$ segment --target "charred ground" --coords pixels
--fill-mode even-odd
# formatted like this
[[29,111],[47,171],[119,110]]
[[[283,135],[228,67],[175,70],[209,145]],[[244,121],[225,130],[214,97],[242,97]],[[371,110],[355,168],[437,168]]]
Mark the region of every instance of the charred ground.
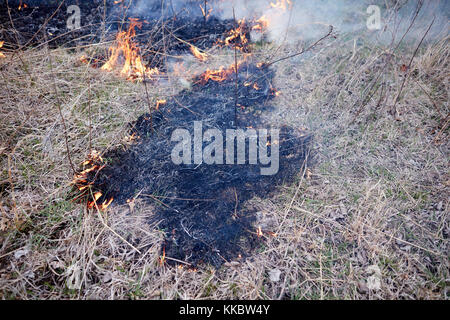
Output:
[[[91,172],[88,180],[92,181],[92,192],[102,192],[98,204],[113,197],[116,204],[123,204],[137,197],[143,197],[156,204],[154,221],[162,221],[159,227],[165,231],[166,239],[160,253],[196,266],[203,261],[218,267],[223,263],[251,253],[257,238],[260,245],[262,240],[256,234],[256,212],[245,206],[246,201],[254,196],[264,197],[275,192],[280,184],[293,181],[300,172],[311,142],[311,136],[294,128],[286,127],[280,128],[280,140],[270,142],[280,144],[280,171],[274,176],[261,176],[259,165],[244,164],[240,165],[177,165],[173,164],[170,156],[174,143],[170,141],[173,130],[180,128],[192,129],[194,121],[202,121],[204,129],[217,128],[223,132],[227,129],[235,128],[235,81],[231,79],[220,82],[210,81],[204,85],[197,78],[192,90],[184,90],[174,97],[152,115],[144,114],[135,122],[130,124],[129,134],[138,137],[137,142],[125,150],[121,148],[109,151],[102,156],[108,164],[100,172]],[[239,86],[238,97],[237,128],[271,128],[271,124],[261,120],[260,115],[270,110],[275,91],[272,85],[273,71],[263,67],[258,68],[251,62],[239,68],[238,81],[242,84],[253,78],[252,84],[257,83],[256,89],[252,86]],[[262,230],[269,233],[273,230]]]

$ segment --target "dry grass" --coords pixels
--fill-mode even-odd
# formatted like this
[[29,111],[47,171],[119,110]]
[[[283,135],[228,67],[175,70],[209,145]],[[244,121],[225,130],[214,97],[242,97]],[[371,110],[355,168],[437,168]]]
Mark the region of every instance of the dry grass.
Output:
[[[363,41],[352,59],[353,43],[338,39],[322,46],[306,59],[300,57],[277,64],[276,86],[283,94],[275,100],[276,109],[266,116],[294,126],[308,128],[315,136],[314,164],[292,185],[284,185],[276,197],[269,199],[253,199],[246,205],[259,208],[260,225],[276,230],[278,237],[268,237],[249,259],[227,263],[218,271],[206,265],[196,271],[159,265],[159,254],[163,235],[157,226],[146,223],[154,208],[145,201],[137,198],[133,206],[114,206],[105,213],[91,212],[67,199],[72,174],[67,158],[63,130],[56,103],[56,94],[60,97],[73,161],[78,165],[89,152],[90,136],[93,148],[101,151],[121,144],[126,124],[148,110],[143,86],[116,77],[79,63],[80,53],[63,50],[29,50],[0,60],[2,86],[0,123],[1,145],[1,197],[0,297],[4,299],[128,299],[223,299],[228,298],[251,299],[399,299],[448,299],[448,207],[450,178],[448,171],[448,39],[424,46],[415,58],[396,110],[392,110],[393,102],[404,76],[399,66],[411,57],[415,48],[409,47],[391,58],[380,48]],[[180,90],[178,83],[148,85],[152,103]],[[365,102],[373,79],[379,89]],[[280,281],[271,281],[270,272],[280,274]],[[56,80],[57,92],[50,85]]]

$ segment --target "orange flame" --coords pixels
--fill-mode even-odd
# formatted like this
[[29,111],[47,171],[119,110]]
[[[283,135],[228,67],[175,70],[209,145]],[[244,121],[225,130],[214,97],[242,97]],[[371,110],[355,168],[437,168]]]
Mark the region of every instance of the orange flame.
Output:
[[263,236],[263,233],[261,227],[258,227],[257,230],[257,236],[259,237]]
[[[232,74],[236,72],[234,63],[226,69],[224,66],[220,66],[219,69],[213,70],[208,69],[199,77],[201,78],[199,82],[202,84],[206,84],[209,80],[220,82],[222,82],[228,79]],[[237,66],[239,70],[239,68],[242,64],[245,61],[240,61]]]
[[259,19],[255,21],[255,24],[252,28],[252,30],[260,31],[264,31],[269,25],[269,19],[264,15],[259,18]]
[[[6,57],[1,51],[0,54],[0,58],[6,58]],[[0,41],[0,48],[2,48],[4,43],[4,41]]]
[[[104,160],[97,151],[94,150],[88,155],[88,159],[82,163],[83,167],[88,167],[76,175],[71,183],[76,186],[80,193],[81,194],[74,199],[75,200],[79,199],[85,196],[90,196],[89,188],[92,186],[93,182],[88,182],[88,175],[90,172],[102,170],[105,166],[100,164],[105,161]],[[93,195],[92,199],[88,200],[87,207],[90,209],[97,206],[100,210],[104,210],[113,202],[113,198],[108,199],[104,200],[102,204],[97,205],[97,201],[103,194],[99,191],[95,191]]]
[[207,61],[208,55],[205,53],[200,52],[198,48],[192,45],[191,44],[190,49],[191,53],[199,60],[203,62]]
[[163,105],[167,103],[167,100],[165,99],[159,99],[161,100],[157,100],[156,105],[156,110],[159,110],[160,105]]
[[142,61],[137,44],[133,40],[136,35],[135,27],[141,28],[143,24],[137,20],[139,19],[130,18],[130,25],[127,31],[122,31],[117,34],[115,44],[109,48],[110,58],[101,68],[103,70],[112,71],[120,64],[120,60],[124,58],[123,66],[120,72],[121,75],[127,78],[127,80],[142,79],[146,77],[150,79],[159,74],[159,70],[156,68],[147,68]]
[[209,9],[208,12],[205,12],[205,9],[200,3],[199,6],[202,12],[202,15],[207,19],[210,15],[212,11],[212,8]]
[[28,7],[29,6],[25,3],[22,3],[22,1],[20,1],[18,9],[19,11]]
[[[248,39],[247,39],[244,31],[245,19],[242,19],[238,21],[238,27],[229,31],[225,40],[220,40],[216,43],[219,44],[223,44],[226,46],[231,46],[241,51],[243,51],[244,47],[248,44]],[[240,39],[239,43],[236,43],[236,39]]]
[[271,2],[270,5],[272,8],[279,9],[285,11],[289,8],[289,11],[292,7],[292,2],[289,0],[277,0],[277,2],[275,3]]
[[166,253],[165,252],[165,245],[163,248],[163,254],[160,258],[160,266],[163,266],[165,262]]

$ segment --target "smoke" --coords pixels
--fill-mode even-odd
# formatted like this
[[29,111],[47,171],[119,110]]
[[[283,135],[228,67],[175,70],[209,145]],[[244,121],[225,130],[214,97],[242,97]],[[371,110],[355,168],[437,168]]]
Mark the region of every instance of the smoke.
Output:
[[[331,24],[335,31],[341,34],[366,34],[376,40],[387,43],[400,38],[406,33],[405,40],[414,40],[422,36],[429,23],[435,18],[434,25],[427,38],[430,39],[447,34],[449,30],[449,23],[450,1],[442,0],[427,1],[421,0],[206,0],[134,0],[130,10],[131,15],[144,17],[148,19],[159,19],[163,16],[167,18],[173,16],[184,18],[202,17],[204,12],[223,19],[243,19],[250,21],[265,17],[269,22],[265,37],[271,42],[289,42],[306,41],[318,38],[327,33]],[[366,9],[371,5],[376,5],[380,10],[380,26],[374,30],[367,27],[367,21],[371,15]],[[254,33],[251,40],[259,40],[260,35]],[[411,23],[418,8],[420,9],[413,25]]]

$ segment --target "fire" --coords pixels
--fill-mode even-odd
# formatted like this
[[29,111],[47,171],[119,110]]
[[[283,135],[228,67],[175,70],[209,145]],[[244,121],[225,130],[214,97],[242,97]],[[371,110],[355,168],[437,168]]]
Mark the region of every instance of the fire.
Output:
[[270,5],[272,8],[279,9],[285,11],[288,9],[290,10],[292,7],[292,2],[289,0],[277,0],[277,2],[275,3],[271,2]]
[[160,266],[163,266],[165,262],[166,253],[165,252],[165,247],[163,247],[163,254],[160,258]]
[[245,23],[245,19],[242,19],[238,21],[238,27],[229,31],[225,39],[226,40],[220,40],[216,43],[219,44],[223,44],[226,46],[231,46],[241,51],[244,51],[244,49],[248,43],[248,40],[245,34],[244,29]]
[[198,48],[192,45],[191,44],[190,49],[191,53],[199,60],[203,62],[207,61],[208,55],[205,53],[200,52]]
[[[236,72],[234,63],[232,65],[227,68],[221,65],[219,69],[213,70],[207,69],[200,77],[200,81],[198,81],[202,84],[206,84],[209,80],[220,82],[222,82],[228,79],[232,74]],[[238,69],[242,65],[244,61],[240,61],[237,65]]]
[[156,68],[147,68],[142,61],[137,44],[133,39],[136,35],[135,27],[141,28],[143,24],[136,19],[130,18],[130,25],[127,31],[122,31],[117,34],[115,44],[109,48],[110,58],[101,68],[102,70],[113,71],[119,64],[120,60],[124,59],[123,66],[120,72],[120,74],[130,80],[138,79],[142,80],[145,76],[148,79],[153,79],[154,76],[159,74],[159,70]]
[[264,31],[269,25],[269,19],[264,15],[259,18],[259,19],[255,21],[255,24],[252,28],[252,30],[260,31]]
[[200,4],[199,5],[199,6],[202,12],[202,14],[205,18],[206,20],[209,17],[212,11],[212,8],[209,9],[208,12],[206,12],[204,7]]
[[97,204],[97,202],[103,195],[101,191],[97,191],[91,194],[90,189],[94,182],[89,182],[89,174],[92,172],[97,172],[101,170],[105,167],[103,159],[97,151],[93,150],[88,156],[88,159],[82,163],[84,170],[77,174],[76,174],[72,183],[78,190],[80,193],[74,200],[74,201],[87,196],[89,199],[86,206],[90,209],[96,207],[97,207],[101,210],[105,210],[113,201],[113,198],[105,199],[101,204]]
[[260,225],[257,229],[257,236],[259,237],[263,236],[263,233],[261,228]]
[[140,136],[136,134],[136,132],[131,133],[133,134],[124,137],[124,142],[128,144],[132,144],[136,142],[139,138],[140,140]]
[[275,89],[276,88],[271,88],[271,94],[277,97],[281,95],[281,92]]
[[22,3],[22,1],[20,1],[18,9],[19,11],[28,7],[29,6],[25,3]]
[[[6,57],[1,51],[0,54],[0,58],[6,58]],[[0,48],[2,48],[4,43],[4,41],[0,41]]]
[[157,100],[156,105],[156,110],[159,110],[159,108],[162,104],[163,105],[167,103],[167,100],[165,99],[159,99],[161,100]]

